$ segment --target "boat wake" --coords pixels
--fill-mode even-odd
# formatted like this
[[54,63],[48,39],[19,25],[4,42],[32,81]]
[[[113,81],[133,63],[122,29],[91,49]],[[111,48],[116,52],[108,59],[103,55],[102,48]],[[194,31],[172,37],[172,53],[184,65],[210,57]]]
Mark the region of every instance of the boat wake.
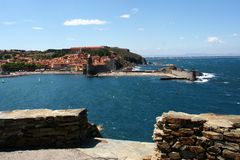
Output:
[[201,76],[197,76],[197,80],[195,82],[199,83],[203,83],[207,82],[211,79],[215,77],[217,77],[212,73],[203,73],[203,75]]

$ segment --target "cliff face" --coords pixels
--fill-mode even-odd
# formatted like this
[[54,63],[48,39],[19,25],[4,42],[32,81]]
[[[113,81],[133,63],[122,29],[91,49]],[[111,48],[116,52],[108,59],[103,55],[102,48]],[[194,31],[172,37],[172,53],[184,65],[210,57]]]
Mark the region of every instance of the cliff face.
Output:
[[125,49],[114,47],[110,48],[109,47],[110,52],[114,53],[118,55],[122,61],[126,61],[126,63],[141,64],[146,64],[146,59],[139,55],[135,53],[131,52],[130,51],[129,49]]
[[131,52],[130,51],[129,49],[114,47],[110,47],[104,46],[103,48],[95,49],[88,48],[84,48],[80,51],[83,53],[91,54],[93,56],[112,56],[116,57],[116,65],[117,69],[120,69],[124,67],[131,67],[135,65],[142,64],[146,64],[146,59],[139,55],[135,53]]

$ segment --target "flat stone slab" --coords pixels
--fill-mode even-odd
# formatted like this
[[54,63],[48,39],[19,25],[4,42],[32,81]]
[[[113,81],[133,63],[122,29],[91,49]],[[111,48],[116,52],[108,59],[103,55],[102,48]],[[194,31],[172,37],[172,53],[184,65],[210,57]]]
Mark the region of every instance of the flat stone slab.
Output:
[[233,126],[238,127],[236,126],[240,126],[240,115],[221,115],[209,113],[201,114],[189,114],[181,112],[178,112],[170,111],[166,113],[163,113],[163,117],[166,117],[168,121],[176,123],[176,122],[181,121],[191,120],[192,121],[206,121],[205,125],[208,126],[210,126],[218,128],[218,127],[223,128],[232,128]]
[[207,120],[206,125],[214,127],[229,128],[233,127],[233,125],[238,124],[240,123],[240,115],[220,115],[212,114],[208,113],[210,114],[202,114],[198,115],[201,116],[201,117],[206,119]]
[[0,152],[0,160],[9,160],[13,159],[24,160],[66,160],[92,160],[90,159],[99,160],[141,160],[147,156],[152,155],[154,150],[154,143],[142,142],[130,141],[120,140],[97,138],[95,140],[88,143],[81,148],[67,149],[52,149],[30,150],[22,151],[4,152]]
[[84,109],[75,109],[59,110],[41,109],[22,110],[17,110],[6,112],[0,112],[0,119],[17,119],[30,118],[47,117],[65,116],[78,116],[80,112],[87,110],[83,108]]

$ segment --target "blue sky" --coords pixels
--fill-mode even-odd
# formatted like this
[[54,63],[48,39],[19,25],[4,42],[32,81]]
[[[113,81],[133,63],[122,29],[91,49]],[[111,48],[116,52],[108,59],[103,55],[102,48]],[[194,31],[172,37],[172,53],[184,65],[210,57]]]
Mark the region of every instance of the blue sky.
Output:
[[89,46],[103,45],[125,47],[144,56],[187,56],[210,55],[240,55],[240,0],[0,0],[0,49],[37,49],[44,50],[50,48],[68,48],[78,46]]

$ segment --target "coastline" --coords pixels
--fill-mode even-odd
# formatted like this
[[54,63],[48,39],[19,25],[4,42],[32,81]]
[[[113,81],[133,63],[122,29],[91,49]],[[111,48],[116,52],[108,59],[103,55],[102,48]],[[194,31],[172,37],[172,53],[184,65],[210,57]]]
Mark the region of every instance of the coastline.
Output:
[[[131,76],[157,76],[162,77],[179,78],[175,75],[167,73],[155,72],[129,72],[115,71],[117,72],[105,73],[100,73],[96,75],[99,77],[114,77]],[[47,75],[51,74],[60,75],[74,75],[74,74],[78,75],[82,75],[84,73],[80,72],[62,71],[46,71],[42,72],[16,72],[6,75],[0,75],[0,78],[8,78],[21,76],[34,75]]]
[[119,72],[103,73],[99,73],[98,76],[101,77],[106,77],[110,76],[109,77],[113,76],[117,77],[120,76],[118,77],[127,76],[153,76],[166,77],[177,78],[177,76],[172,74],[167,73],[155,72],[127,72],[117,71]]
[[[179,75],[168,73],[159,72],[149,71],[117,71],[113,72],[109,72],[99,73],[96,75],[93,76],[96,77],[129,77],[127,76],[132,77],[158,77],[162,80],[178,80],[176,79],[185,80],[191,80],[186,76]],[[0,78],[9,78],[22,76],[35,75],[51,75],[49,74],[56,75],[83,75],[83,73],[81,72],[62,71],[61,71],[45,71],[41,72],[17,72],[11,73],[7,75],[0,75]]]
[[11,73],[7,75],[0,75],[0,78],[6,78],[17,77],[21,76],[36,75],[46,75],[50,74],[61,75],[81,75],[82,73],[83,72],[79,72],[63,71],[46,71],[42,72],[17,72]]

